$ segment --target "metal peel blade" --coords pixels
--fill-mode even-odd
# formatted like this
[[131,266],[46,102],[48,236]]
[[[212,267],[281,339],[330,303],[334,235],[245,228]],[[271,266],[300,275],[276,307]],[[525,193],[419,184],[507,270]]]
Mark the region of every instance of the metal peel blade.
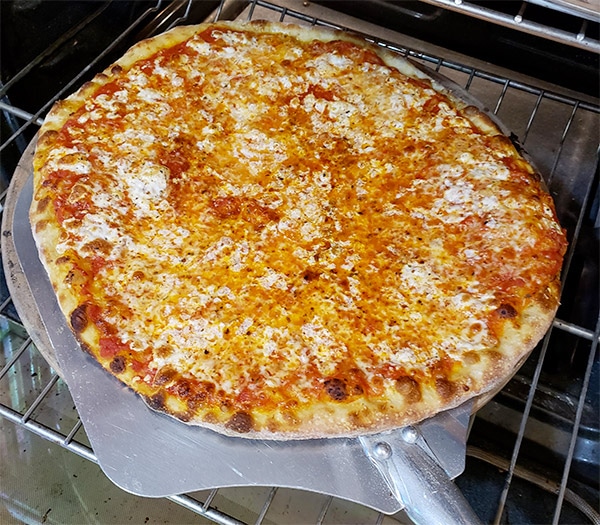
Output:
[[406,513],[416,525],[446,525],[450,523],[461,525],[478,525],[480,521],[460,491],[451,480],[464,470],[464,464],[469,417],[471,412],[471,402],[454,409],[443,413],[417,426],[405,427],[394,432],[358,438],[365,453],[379,471],[394,495],[403,506]]

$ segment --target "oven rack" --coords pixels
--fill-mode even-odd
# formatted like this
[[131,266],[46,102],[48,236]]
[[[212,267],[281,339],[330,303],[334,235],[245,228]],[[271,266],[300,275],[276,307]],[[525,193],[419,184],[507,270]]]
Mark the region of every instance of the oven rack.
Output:
[[[592,2],[577,0],[523,0],[519,2],[511,2],[509,9],[501,10],[497,7],[498,2],[478,2],[458,0],[420,0],[430,4],[484,20],[516,30],[571,46],[596,52],[600,52],[600,41],[597,35],[590,32],[590,24],[598,24],[600,20],[600,4]],[[572,18],[571,28],[566,28],[556,23],[552,24],[535,12],[536,7],[530,4],[535,4],[543,9],[551,11],[557,11]]]
[[[0,371],[0,385],[4,382],[10,382],[10,374],[18,375],[35,370],[34,375],[44,376],[44,381],[39,383],[28,402],[17,408],[0,403],[0,416],[20,427],[95,464],[100,463],[89,444],[81,421],[77,418],[63,429],[44,423],[38,415],[44,413],[44,404],[51,404],[51,395],[70,396],[67,387],[56,371],[47,366],[32,340],[20,323],[9,320],[5,312],[10,308],[10,299],[6,299],[0,307],[0,312],[3,336],[1,341],[4,347],[5,353],[9,358]],[[263,523],[278,490],[285,490],[274,487],[270,487],[261,504],[256,519],[251,522],[242,520],[211,506],[221,489],[215,489],[201,494],[179,494],[165,498],[201,516],[221,525],[245,525],[252,523],[259,525]],[[467,446],[467,456],[484,461],[505,472],[512,471],[512,475],[527,481],[549,492],[559,493],[560,486],[537,473],[519,466],[511,465],[507,459],[475,446]],[[600,517],[589,503],[575,492],[569,489],[564,489],[564,499],[576,508],[594,524],[600,523]],[[335,498],[330,496],[323,499],[315,525],[326,523],[327,513],[336,503]],[[361,517],[370,516],[374,525],[393,522],[380,513],[362,511]]]
[[[551,330],[530,360],[531,376],[519,376],[518,380],[527,386],[527,396],[519,406],[516,424],[519,431],[509,453],[503,455],[474,443],[469,445],[466,455],[499,469],[502,488],[491,522],[500,523],[512,497],[512,488],[516,479],[524,479],[554,495],[552,523],[562,523],[561,514],[566,506],[572,506],[591,523],[600,523],[600,517],[591,504],[571,487],[570,473],[579,443],[578,438],[600,338],[600,320],[597,315],[591,323],[567,316],[555,319]],[[581,234],[591,210],[598,210],[593,205],[598,159],[597,127],[600,108],[597,101],[556,90],[549,90],[518,78],[499,74],[464,60],[447,59],[423,48],[398,45],[402,39],[383,37],[370,37],[375,43],[420,61],[450,77],[477,96],[486,93],[488,107],[518,132],[522,144],[535,156],[536,148],[544,149],[543,155],[535,159],[541,164],[551,191],[557,196],[556,181],[562,179],[575,161],[583,175],[570,183],[579,189],[566,225],[570,243],[564,270],[565,290],[569,285],[569,270],[576,256]],[[44,423],[43,413],[52,396],[71,396],[61,378],[44,361],[20,320],[3,281],[3,295],[0,307],[0,325],[4,354],[0,356],[0,416],[21,427],[94,463],[98,461],[86,438],[85,430],[75,413],[69,426]],[[521,464],[521,452],[525,442],[531,439],[528,426],[548,350],[556,333],[565,334],[585,349],[586,363],[578,384],[561,475],[560,480],[550,481],[527,465]],[[312,6],[307,2],[281,2],[225,0],[218,5],[213,18],[263,18],[351,30],[370,35],[372,29],[341,17],[334,17],[330,11]],[[5,85],[1,92],[0,110],[14,123],[14,133],[0,143],[0,153],[15,147],[22,152],[52,103],[77,87],[114,46],[110,46],[34,113],[12,105],[5,95],[9,90]],[[179,23],[200,21],[193,18],[194,0],[179,0],[166,5],[159,0],[123,32],[123,38],[137,30],[141,24],[152,32],[158,32]],[[229,524],[246,522],[216,508],[213,503],[223,489],[216,489],[207,493],[175,495],[169,499],[216,523]],[[553,142],[542,146],[538,121],[546,122],[549,112],[562,115],[562,123],[552,133]],[[504,107],[514,102],[515,93],[527,96],[530,110],[511,123],[512,114],[503,115]],[[270,487],[253,516],[252,522],[263,523],[269,513],[279,488]],[[31,373],[45,380],[36,382],[26,398],[20,398],[15,382],[19,377]],[[344,504],[331,497],[324,497],[315,523],[325,523],[335,506]],[[391,519],[374,512],[368,521],[379,524]],[[8,189],[0,194],[0,204],[4,205]],[[23,70],[23,77],[36,64],[30,63]],[[486,414],[474,418],[485,420]]]

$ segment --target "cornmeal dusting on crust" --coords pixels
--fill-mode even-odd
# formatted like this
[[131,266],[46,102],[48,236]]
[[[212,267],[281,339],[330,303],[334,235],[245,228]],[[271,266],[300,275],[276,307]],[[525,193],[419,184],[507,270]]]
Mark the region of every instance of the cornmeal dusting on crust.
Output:
[[[74,109],[53,140],[44,140],[36,159],[36,200],[53,191],[53,213],[61,235],[48,266],[60,257],[75,261],[56,287],[69,288],[85,309],[99,360],[150,400],[150,405],[190,421],[233,434],[285,437],[306,437],[372,432],[420,419],[486,390],[498,382],[533,344],[516,338],[517,350],[504,343],[506,325],[519,326],[523,312],[536,310],[536,325],[524,331],[539,338],[554,312],[564,240],[550,197],[542,190],[538,177],[509,144],[498,148],[493,136],[479,131],[457,103],[423,79],[406,76],[370,48],[342,40],[297,38],[278,26],[222,25],[200,27],[190,38],[115,70]],[[538,312],[540,297],[548,295],[548,304]]]

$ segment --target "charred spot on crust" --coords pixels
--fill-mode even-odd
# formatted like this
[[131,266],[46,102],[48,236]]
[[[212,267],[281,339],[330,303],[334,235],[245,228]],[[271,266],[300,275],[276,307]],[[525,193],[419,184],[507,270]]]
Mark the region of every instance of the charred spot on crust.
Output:
[[236,412],[229,420],[225,425],[226,428],[235,432],[240,433],[246,433],[253,429],[253,420],[251,415],[245,412]]
[[60,265],[70,262],[70,258],[67,256],[60,256],[55,260],[55,264]]
[[123,356],[115,356],[111,362],[110,363],[110,369],[113,373],[118,374],[122,373],[125,369],[126,364],[125,359]]
[[92,350],[86,343],[80,342],[80,347],[81,347],[83,351],[92,356],[94,356],[94,354]]
[[281,425],[278,421],[276,421],[272,420],[267,423],[266,428],[269,432],[273,433],[277,433],[281,431],[282,430]]
[[189,413],[181,412],[177,414],[177,418],[184,422],[187,422],[191,420],[193,416],[193,413]]
[[408,376],[402,376],[396,379],[395,386],[396,390],[405,398],[407,402],[411,403],[415,403],[421,400],[421,392],[420,387],[417,381],[412,378]]
[[341,401],[345,400],[348,396],[347,387],[345,382],[338,378],[333,378],[325,381],[324,386],[327,393],[333,400],[337,401]]
[[192,392],[192,397],[195,402],[203,402],[215,394],[215,384],[208,382],[203,382],[196,386],[196,387]]
[[123,70],[123,68],[119,65],[116,65],[112,66],[111,70],[110,70],[113,75],[116,75],[120,74]]
[[[92,80],[85,82],[81,87],[82,90],[89,90],[94,88],[95,84]],[[109,78],[104,73],[100,73],[96,75],[95,80],[99,82],[103,82],[107,80]]]
[[64,282],[70,285],[79,285],[83,284],[86,280],[85,276],[79,269],[71,268],[68,272],[64,279]]
[[146,398],[149,407],[155,410],[164,410],[165,406],[165,397],[163,392],[159,392],[155,394]]
[[49,196],[46,196],[37,202],[37,212],[40,213],[44,211],[47,207],[51,200]]
[[154,378],[153,383],[155,385],[161,386],[166,384],[173,380],[177,373],[174,369],[168,367],[164,367],[159,370],[156,374]]
[[48,225],[48,221],[44,219],[37,221],[36,225],[35,223],[35,228],[36,232],[39,232],[45,229],[46,229],[47,225]]
[[511,305],[508,303],[504,303],[500,305],[500,306],[497,310],[498,315],[502,318],[505,319],[511,319],[516,317],[517,316],[517,312],[515,308]]
[[173,384],[169,386],[170,391],[177,397],[186,401],[189,408],[193,408],[201,405],[213,396],[215,391],[215,384],[208,382],[192,383],[186,379],[178,378]]
[[457,385],[454,383],[444,378],[436,378],[435,383],[435,388],[439,395],[442,399],[447,400],[451,398],[457,389]]
[[181,380],[176,382],[175,386],[173,389],[173,391],[177,397],[184,399],[188,398],[192,393],[193,391],[191,387],[189,382],[185,380]]
[[87,304],[84,303],[75,308],[72,312],[70,316],[70,323],[73,329],[76,333],[80,333],[84,331],[87,326],[89,322],[87,312]]

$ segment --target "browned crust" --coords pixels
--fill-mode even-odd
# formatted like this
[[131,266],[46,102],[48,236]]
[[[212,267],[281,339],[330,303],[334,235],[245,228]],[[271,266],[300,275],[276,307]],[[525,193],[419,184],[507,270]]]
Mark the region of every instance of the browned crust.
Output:
[[[189,407],[159,384],[153,388],[136,381],[135,375],[120,359],[103,359],[97,350],[99,337],[96,327],[88,322],[76,286],[64,286],[66,280],[77,283],[76,269],[68,257],[61,256],[55,249],[60,239],[60,229],[49,202],[53,199],[52,189],[44,186],[44,167],[57,132],[94,92],[122,71],[126,71],[139,60],[150,56],[160,49],[177,44],[210,25],[203,24],[198,26],[178,27],[164,34],[136,44],[122,58],[67,99],[54,105],[42,126],[34,161],[34,197],[30,213],[33,233],[40,255],[57,295],[60,306],[81,343],[110,372],[139,393],[153,409],[167,413],[189,423],[212,429],[227,435],[266,439],[302,439],[353,436],[384,431],[415,423],[473,398],[486,399],[498,390],[518,368],[550,326],[558,304],[558,280],[550,283],[547,290],[531,301],[518,318],[505,323],[500,345],[480,358],[486,361],[482,378],[477,383],[465,376],[468,366],[456,371],[453,377],[430,378],[429,382],[416,383],[413,379],[400,379],[395,389],[387,392],[382,401],[367,403],[360,397],[348,402],[340,385],[331,385],[333,402],[314,404],[302,413],[255,414],[262,419],[257,432],[251,415],[231,409],[206,414],[199,418],[189,411]],[[298,26],[268,22],[252,22],[247,24],[221,23],[227,26],[255,32],[284,32],[306,41],[342,39],[369,46],[389,65],[414,78],[429,81],[427,76],[407,60],[344,33],[321,28],[302,28]],[[480,110],[453,97],[453,101],[478,130],[490,136],[498,136],[498,147],[516,159],[521,159],[520,155],[491,119]]]
[[[390,391],[382,403],[369,403],[361,399],[338,405],[328,403],[314,404],[303,414],[294,414],[300,424],[295,430],[289,421],[278,417],[259,431],[252,430],[251,416],[234,412],[231,420],[205,421],[189,421],[193,424],[197,424],[227,435],[247,438],[284,440],[289,439],[310,439],[336,437],[354,437],[387,431],[414,424],[434,416],[440,411],[455,408],[472,399],[477,410],[501,389],[521,366],[551,325],[556,310],[547,308],[548,296],[535,301],[522,312],[519,318],[520,326],[516,327],[513,323],[507,323],[499,346],[481,357],[487,361],[482,379],[476,383],[467,377],[461,377],[461,373],[469,373],[468,369],[461,370],[450,380],[443,378],[420,384],[411,379],[408,387],[406,381],[395,391]],[[185,414],[178,414],[168,409],[168,395],[162,394],[159,398],[147,399],[151,407],[185,421]],[[553,283],[546,292],[555,302],[558,295],[558,283]],[[271,419],[274,414],[265,414],[265,419]],[[239,423],[241,417],[244,421],[243,429]]]

